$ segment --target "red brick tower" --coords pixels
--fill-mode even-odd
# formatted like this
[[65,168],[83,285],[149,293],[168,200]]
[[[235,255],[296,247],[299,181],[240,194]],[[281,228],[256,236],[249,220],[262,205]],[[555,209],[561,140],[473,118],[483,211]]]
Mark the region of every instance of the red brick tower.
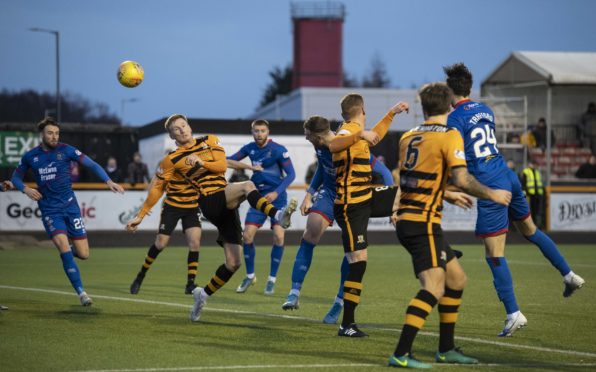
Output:
[[342,48],[342,36],[345,8],[342,3],[327,1],[325,2],[304,2],[291,4],[291,11],[293,23],[294,48],[293,53],[293,79],[292,88],[307,87],[341,87],[343,83]]

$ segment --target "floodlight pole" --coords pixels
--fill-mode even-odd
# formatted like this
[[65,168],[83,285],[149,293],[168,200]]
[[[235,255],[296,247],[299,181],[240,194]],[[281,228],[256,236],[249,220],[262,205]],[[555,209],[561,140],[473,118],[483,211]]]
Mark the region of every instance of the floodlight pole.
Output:
[[60,35],[59,31],[55,30],[46,29],[40,28],[34,27],[36,28],[29,28],[30,31],[35,32],[41,32],[53,34],[55,37],[56,44],[55,42],[56,52],[55,51],[56,64],[56,118],[59,123],[61,123],[61,107],[60,84],[60,46],[59,48],[60,42]]

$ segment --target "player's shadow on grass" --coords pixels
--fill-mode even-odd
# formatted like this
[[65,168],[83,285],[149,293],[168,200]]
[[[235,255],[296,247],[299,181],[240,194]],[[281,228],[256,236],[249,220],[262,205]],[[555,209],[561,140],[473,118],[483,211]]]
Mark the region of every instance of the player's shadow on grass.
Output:
[[[228,343],[219,342],[215,342],[210,338],[208,346],[216,352],[221,353],[227,350],[228,355],[233,355],[243,351],[256,354],[262,353],[265,346],[268,354],[274,354],[284,356],[290,355],[303,357],[307,360],[313,358],[323,359],[327,361],[335,360],[342,363],[370,363],[374,364],[383,362],[383,359],[376,355],[372,355],[367,351],[363,350],[361,354],[358,353],[358,343],[370,341],[368,339],[352,340],[354,339],[330,340],[328,347],[319,346],[305,349],[288,348],[288,342],[271,342],[264,346],[262,340],[258,342],[240,342],[235,338],[230,338]],[[197,338],[196,347],[206,347],[205,340]],[[185,347],[189,347],[188,339],[186,342],[180,342]],[[346,348],[350,348],[351,352],[346,352]]]
[[89,307],[77,306],[74,305],[69,308],[70,309],[57,311],[53,313],[48,313],[47,316],[54,319],[73,320],[77,320],[89,318],[93,317],[94,318],[102,314],[103,313],[102,309],[93,306]]

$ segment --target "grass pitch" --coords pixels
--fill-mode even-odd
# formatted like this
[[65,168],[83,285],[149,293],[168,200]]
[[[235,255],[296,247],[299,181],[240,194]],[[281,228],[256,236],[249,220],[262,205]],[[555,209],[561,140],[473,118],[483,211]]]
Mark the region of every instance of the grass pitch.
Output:
[[[401,246],[371,246],[362,299],[356,314],[357,323],[371,336],[365,339],[337,338],[337,326],[321,324],[321,320],[330,306],[337,291],[342,250],[339,246],[316,247],[314,260],[302,291],[299,311],[285,312],[280,308],[290,288],[291,269],[297,248],[287,247],[273,297],[262,294],[268,273],[270,247],[257,248],[256,270],[259,281],[244,294],[236,294],[234,290],[244,276],[244,267],[220,291],[210,298],[199,323],[192,323],[187,319],[193,297],[183,294],[186,277],[186,249],[169,247],[160,255],[149,272],[138,295],[129,295],[128,288],[144,259],[146,249],[92,249],[91,259],[79,263],[87,292],[95,299],[91,308],[81,307],[63,272],[59,256],[55,249],[0,251],[0,303],[10,308],[0,313],[0,371],[48,370],[84,371],[95,370],[133,371],[240,370],[387,370],[386,363],[396,344],[407,304],[419,288],[413,274],[409,256]],[[527,327],[510,338],[496,338],[506,314],[493,289],[490,271],[484,260],[482,246],[456,246],[464,252],[462,263],[469,279],[456,331],[458,346],[482,363],[477,366],[452,366],[434,365],[434,369],[459,370],[596,370],[596,246],[562,246],[562,251],[575,271],[586,279],[587,285],[567,300],[562,297],[562,279],[534,246],[517,245],[507,247],[507,255],[514,279],[518,301],[529,322]],[[435,308],[414,344],[415,356],[424,361],[431,362],[438,342],[438,316]],[[197,285],[205,285],[224,258],[221,248],[203,247],[201,252]]]

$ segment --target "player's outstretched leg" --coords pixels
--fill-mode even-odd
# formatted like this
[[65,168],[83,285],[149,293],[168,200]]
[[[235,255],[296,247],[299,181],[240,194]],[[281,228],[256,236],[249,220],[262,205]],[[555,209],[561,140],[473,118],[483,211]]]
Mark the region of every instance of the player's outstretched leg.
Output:
[[543,255],[548,259],[552,266],[556,268],[563,277],[564,286],[563,297],[570,297],[576,290],[582,287],[585,283],[584,279],[572,271],[567,262],[552,239],[546,234],[537,228],[530,215],[522,221],[515,221],[516,226],[526,239],[538,247]]

